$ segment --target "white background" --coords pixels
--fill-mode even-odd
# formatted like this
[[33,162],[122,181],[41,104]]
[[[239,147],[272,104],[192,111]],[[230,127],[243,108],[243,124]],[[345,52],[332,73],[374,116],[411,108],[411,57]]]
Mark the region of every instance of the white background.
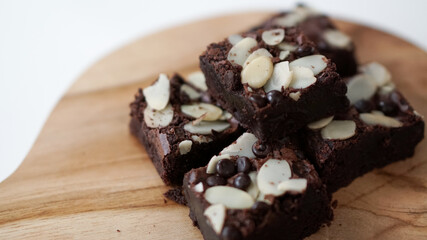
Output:
[[[202,0],[140,1],[133,0],[121,1],[91,1],[85,0],[75,1],[40,0],[36,1],[0,0],[0,182],[13,172],[27,154],[52,109],[69,86],[85,69],[111,51],[135,39],[163,29],[199,19],[220,15],[251,10],[281,10],[294,6],[296,1],[251,0],[226,0],[206,1]],[[427,0],[332,0],[312,1],[308,0],[304,2],[317,9],[333,16],[366,24],[385,30],[408,40],[427,50]]]

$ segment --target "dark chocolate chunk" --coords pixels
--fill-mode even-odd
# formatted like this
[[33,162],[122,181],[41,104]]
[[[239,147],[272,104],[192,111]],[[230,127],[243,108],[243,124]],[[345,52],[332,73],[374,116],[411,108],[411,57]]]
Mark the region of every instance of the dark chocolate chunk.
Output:
[[206,182],[209,186],[226,185],[227,181],[222,177],[215,175],[211,175],[213,176],[209,176],[206,180]]
[[234,162],[228,159],[223,159],[219,160],[216,166],[217,171],[220,176],[228,178],[229,177],[233,176],[235,173],[235,167]]
[[267,93],[267,98],[270,103],[272,106],[276,106],[282,101],[283,97],[281,93],[282,92],[280,92],[276,90],[273,90]]
[[237,171],[240,172],[247,173],[249,172],[251,168],[251,164],[248,158],[246,157],[239,157],[236,161],[237,167]]
[[299,57],[303,57],[314,54],[316,50],[315,50],[314,46],[310,45],[302,45],[297,48],[295,52],[296,52],[296,53]]
[[248,188],[251,183],[251,179],[250,178],[247,174],[243,173],[240,173],[234,180],[234,185],[235,187],[240,189],[245,190]]
[[374,106],[372,102],[367,100],[362,99],[362,100],[357,101],[354,105],[354,106],[357,110],[360,113],[364,113],[371,112],[374,108]]
[[382,100],[378,102],[378,107],[385,115],[392,116],[396,115],[398,111],[398,106],[393,102],[389,100]]
[[255,94],[250,97],[250,101],[252,101],[257,106],[260,108],[261,108],[267,105],[268,102],[266,98],[265,97],[260,95]]
[[263,158],[267,156],[267,155],[270,151],[270,149],[269,145],[260,143],[256,143],[252,146],[252,150],[256,157],[257,156],[259,158]]
[[242,235],[240,231],[236,227],[232,226],[225,226],[222,231],[222,239],[225,240],[238,240],[242,239]]
[[252,207],[252,211],[253,209],[255,213],[262,215],[266,213],[270,208],[270,207],[271,206],[266,203],[262,201],[258,201],[254,203]]

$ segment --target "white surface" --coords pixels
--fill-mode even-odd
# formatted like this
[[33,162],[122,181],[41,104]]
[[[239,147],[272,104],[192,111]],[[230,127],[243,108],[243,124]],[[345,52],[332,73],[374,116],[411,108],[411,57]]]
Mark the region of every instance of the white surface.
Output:
[[[237,0],[229,0],[205,1],[201,0],[183,1],[139,1],[135,0],[119,1],[68,1],[42,0],[36,1],[0,0],[0,146],[0,182],[13,172],[27,154],[53,107],[73,81],[87,68],[96,61],[113,50],[137,38],[168,27],[203,18],[219,15],[250,10],[278,10],[292,7],[296,1],[281,1],[265,0],[261,1]],[[310,1],[305,2],[323,12],[339,17],[371,25],[396,34],[426,49],[427,45],[426,15],[427,1],[421,0],[404,1],[390,0],[360,0],[348,1],[336,0]]]

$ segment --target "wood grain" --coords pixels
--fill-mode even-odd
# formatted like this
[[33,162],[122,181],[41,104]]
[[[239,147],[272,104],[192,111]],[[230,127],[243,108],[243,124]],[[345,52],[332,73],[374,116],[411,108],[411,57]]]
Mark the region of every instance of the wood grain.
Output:
[[[177,27],[140,39],[105,57],[85,72],[76,82],[56,106],[30,152],[16,172],[0,184],[0,239],[201,239],[201,235],[188,218],[188,209],[163,198],[162,193],[167,190],[158,176],[145,151],[128,132],[128,105],[137,89],[150,83],[159,72],[173,73],[178,72],[185,74],[197,68],[199,54],[208,43],[219,40],[231,33],[243,30],[267,17],[270,13],[244,13],[210,19]],[[417,148],[415,157],[372,172],[358,179],[348,187],[337,192],[333,197],[340,202],[335,212],[336,218],[332,225],[322,229],[309,239],[427,239],[427,144],[424,140]],[[392,71],[394,81],[419,113],[427,116],[427,53],[398,38],[367,27],[339,21],[340,28],[352,36],[359,47],[357,53],[362,62],[376,60],[386,65]]]

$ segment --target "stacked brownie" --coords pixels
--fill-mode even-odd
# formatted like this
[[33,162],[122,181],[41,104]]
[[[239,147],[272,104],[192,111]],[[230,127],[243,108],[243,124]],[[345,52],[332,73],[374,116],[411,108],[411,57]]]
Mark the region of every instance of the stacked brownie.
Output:
[[338,30],[327,17],[305,7],[299,7],[293,11],[278,14],[246,32],[229,36],[221,42],[210,44],[200,57],[201,72],[190,75],[186,81],[177,74],[170,78],[163,74],[149,87],[139,91],[131,105],[131,131],[145,147],[162,179],[167,185],[182,186],[192,221],[200,228],[205,239],[301,239],[313,233],[333,219],[331,193],[349,184],[356,178],[372,170],[413,155],[415,146],[422,140],[424,132],[424,120],[396,89],[387,68],[376,62],[358,67],[354,51],[354,45],[350,38]]

